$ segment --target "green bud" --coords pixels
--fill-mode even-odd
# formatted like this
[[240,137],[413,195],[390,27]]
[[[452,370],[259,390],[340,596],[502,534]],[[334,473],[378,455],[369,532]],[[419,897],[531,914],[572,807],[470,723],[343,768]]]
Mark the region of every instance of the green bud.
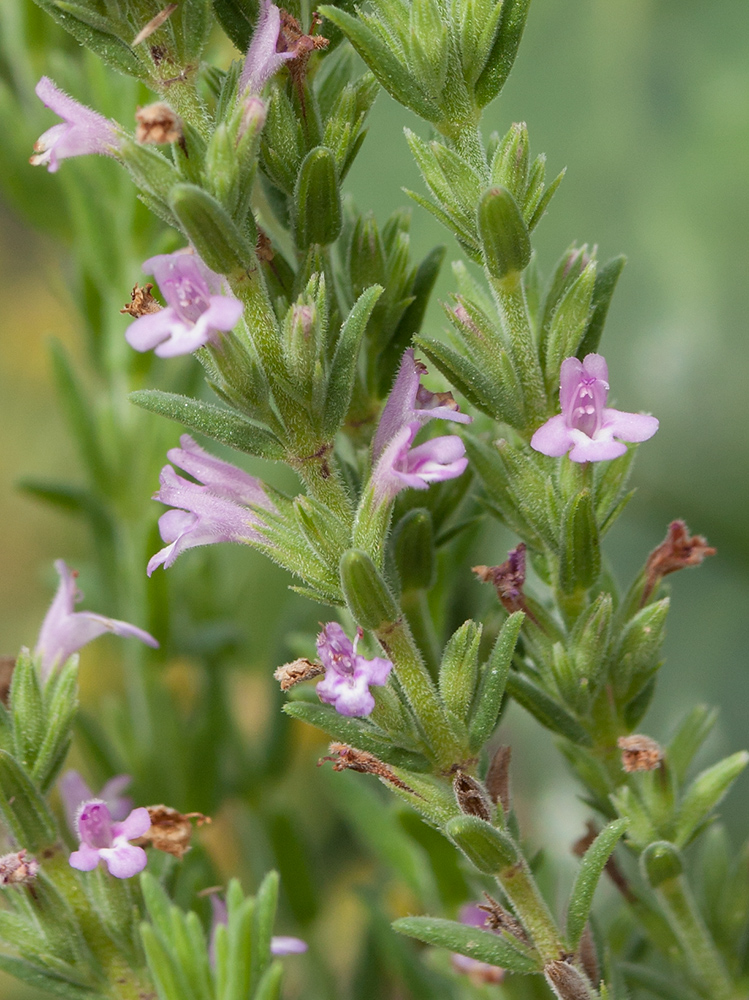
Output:
[[568,502],[563,515],[559,573],[559,585],[565,593],[570,594],[576,590],[590,588],[598,577],[600,570],[600,542],[590,489],[583,489]]
[[410,510],[400,521],[393,532],[393,542],[395,559],[403,591],[429,589],[433,584],[436,571],[436,556],[431,514],[425,508]]
[[396,621],[399,616],[398,607],[385,581],[366,552],[351,548],[341,557],[340,568],[341,582],[344,595],[349,608],[355,620],[365,628],[373,630],[379,629],[383,624]]
[[627,701],[634,697],[660,666],[658,658],[665,635],[665,624],[670,602],[668,597],[644,607],[630,620],[622,631],[618,646],[612,658],[611,673],[617,697],[624,697]]
[[358,297],[372,283],[385,284],[387,276],[387,265],[385,253],[377,223],[372,212],[358,217],[354,226],[348,253],[348,266],[353,294]]
[[678,848],[669,842],[663,841],[657,841],[648,845],[642,854],[640,859],[641,867],[644,876],[652,888],[656,888],[665,881],[679,876],[683,870],[683,862]]
[[234,210],[238,189],[238,182],[239,166],[233,138],[227,125],[223,123],[218,125],[213,134],[207,150],[205,167],[209,185],[214,195],[230,213]]
[[284,324],[284,353],[291,376],[305,396],[309,391],[318,359],[319,337],[319,319],[316,306],[309,301],[305,302],[301,299],[288,310]]
[[288,196],[293,195],[298,173],[304,154],[304,141],[301,128],[285,90],[279,87],[273,89],[267,107],[267,119],[262,133],[261,150],[264,171],[278,189]]
[[168,202],[188,238],[208,267],[220,274],[229,275],[244,272],[256,265],[253,247],[246,240],[222,205],[206,191],[192,184],[180,184],[173,188]]
[[477,221],[485,266],[491,278],[503,279],[511,274],[521,272],[529,263],[531,256],[531,247],[529,233],[517,204],[511,193],[506,188],[494,187],[485,192],[479,203]]
[[491,166],[491,184],[506,188],[520,207],[524,203],[528,180],[529,150],[529,138],[526,123],[514,123],[500,142],[494,155]]
[[473,701],[478,674],[478,662],[479,648],[482,632],[482,626],[469,619],[450,638],[445,648],[439,674],[439,691],[446,708],[462,721],[467,719]]
[[341,233],[342,218],[339,189],[333,153],[325,147],[316,147],[306,156],[299,171],[294,192],[295,228],[295,239],[298,248],[305,251],[313,244],[327,245],[335,241]]
[[611,634],[611,626],[613,611],[613,602],[610,594],[605,593],[600,595],[579,619],[573,632],[571,647],[575,665],[575,672],[580,679],[585,679],[592,685],[596,686],[603,677],[607,664]]
[[480,872],[490,875],[496,875],[517,862],[518,858],[517,848],[509,834],[494,827],[489,823],[475,816],[465,815],[450,820],[445,827],[445,833],[468,858]]

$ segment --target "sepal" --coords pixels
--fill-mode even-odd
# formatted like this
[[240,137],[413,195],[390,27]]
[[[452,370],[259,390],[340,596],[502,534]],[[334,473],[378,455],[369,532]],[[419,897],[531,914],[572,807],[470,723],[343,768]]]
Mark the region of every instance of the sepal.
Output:
[[479,872],[489,875],[497,875],[505,869],[515,864],[518,860],[518,849],[509,835],[476,816],[464,815],[452,819],[445,825],[445,833],[468,858]]

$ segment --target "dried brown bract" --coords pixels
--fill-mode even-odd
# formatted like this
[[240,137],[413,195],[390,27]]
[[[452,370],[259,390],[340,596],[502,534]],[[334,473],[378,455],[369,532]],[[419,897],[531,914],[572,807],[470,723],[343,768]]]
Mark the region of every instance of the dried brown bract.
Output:
[[580,962],[585,973],[593,985],[598,984],[600,980],[600,969],[595,944],[589,923],[587,923],[582,934],[578,951]]
[[165,102],[156,102],[145,107],[138,108],[135,115],[136,123],[135,137],[137,142],[143,144],[169,144],[183,141],[183,132],[181,120],[177,114]]
[[7,707],[9,700],[9,695],[14,671],[16,663],[15,657],[0,657],[0,702]]
[[316,677],[325,672],[321,664],[313,662],[305,658],[301,658],[278,667],[274,672],[274,678],[280,682],[281,691],[287,691],[297,684]]
[[333,742],[329,746],[330,755],[320,759],[318,766],[325,761],[333,761],[333,770],[340,771],[349,769],[363,773],[375,774],[383,781],[411,794],[419,795],[397,776],[391,767],[369,752],[359,750],[343,743]]
[[511,760],[511,746],[500,746],[495,753],[486,776],[485,783],[490,797],[493,802],[500,802],[505,816],[509,814],[511,807],[510,775],[509,771]]
[[192,833],[192,820],[196,821],[197,825],[201,826],[212,822],[210,818],[198,812],[183,814],[172,808],[162,804],[147,807],[151,820],[151,827],[144,835],[132,842],[140,846],[152,845],[155,849],[171,854],[180,860],[189,849]]
[[520,610],[529,614],[523,590],[526,576],[525,568],[526,564],[526,547],[524,543],[520,543],[515,549],[511,550],[506,561],[502,565],[492,567],[479,565],[471,569],[482,582],[492,583],[503,606],[510,614]]
[[276,48],[277,52],[294,52],[294,58],[289,60],[288,65],[290,75],[297,81],[303,78],[309,57],[313,51],[327,48],[330,40],[316,33],[322,21],[317,13],[312,14],[312,22],[309,34],[305,34],[299,21],[288,12],[281,8],[281,25]]
[[258,259],[270,263],[274,258],[275,254],[270,239],[265,231],[258,227],[258,234],[255,248]]
[[506,931],[525,944],[530,944],[528,936],[519,921],[488,893],[484,892],[487,904],[477,904],[481,910],[487,913],[486,926],[498,932]]
[[685,522],[681,520],[675,520],[669,526],[668,533],[664,542],[651,552],[645,565],[646,581],[641,601],[641,606],[645,604],[664,576],[687,567],[700,565],[706,557],[716,554],[716,549],[708,545],[706,539],[700,535],[691,536]]
[[663,750],[656,741],[647,736],[639,734],[618,738],[617,745],[622,751],[622,765],[625,772],[650,771],[659,767],[663,757]]
[[35,858],[28,856],[25,848],[17,852],[8,854],[0,857],[0,886],[27,884],[34,880],[39,870],[39,865]]
[[130,46],[136,46],[149,37],[165,22],[178,7],[178,3],[171,3],[147,23],[135,37]]
[[137,283],[133,288],[131,294],[131,302],[126,304],[119,312],[130,315],[134,318],[138,318],[144,315],[156,313],[160,311],[162,307],[152,295],[151,292],[154,287],[152,283],[148,283],[141,288]]
[[476,816],[488,822],[491,822],[491,810],[489,801],[483,786],[475,779],[462,771],[458,770],[455,775],[453,782],[453,788],[459,807],[463,813]]

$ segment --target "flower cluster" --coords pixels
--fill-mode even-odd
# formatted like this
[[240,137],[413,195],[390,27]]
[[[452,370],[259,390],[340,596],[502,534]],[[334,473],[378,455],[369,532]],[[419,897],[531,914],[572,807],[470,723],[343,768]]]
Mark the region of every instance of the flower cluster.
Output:
[[450,393],[432,393],[421,385],[421,376],[427,372],[425,366],[415,359],[413,348],[408,348],[405,352],[394,384],[382,413],[373,442],[374,470],[372,476],[376,500],[381,503],[390,501],[403,488],[426,489],[432,483],[455,478],[463,473],[467,465],[464,442],[455,435],[433,438],[418,446],[412,447],[416,435],[424,424],[435,418],[470,424],[472,417],[460,412]]
[[162,469],[159,489],[152,497],[173,508],[160,517],[159,526],[162,539],[168,544],[151,558],[146,569],[149,577],[160,564],[169,569],[181,552],[194,547],[221,542],[244,542],[261,539],[262,520],[252,508],[275,509],[259,480],[233,465],[211,456],[188,435],[180,437],[180,447],[168,450],[167,456],[171,462],[199,481],[195,483],[178,475],[169,464]]

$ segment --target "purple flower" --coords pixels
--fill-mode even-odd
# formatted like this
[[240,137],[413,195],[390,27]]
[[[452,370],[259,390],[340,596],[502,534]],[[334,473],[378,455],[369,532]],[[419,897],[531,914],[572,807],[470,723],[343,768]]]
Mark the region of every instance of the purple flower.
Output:
[[566,358],[561,365],[560,382],[560,402],[562,413],[547,420],[532,436],[531,445],[535,450],[552,457],[559,457],[568,452],[571,460],[579,463],[615,459],[626,452],[625,442],[644,442],[658,431],[659,421],[653,416],[619,411],[605,406],[609,388],[607,363],[600,354],[588,354],[582,363],[575,357]]
[[[505,975],[504,969],[458,953],[452,953],[451,958],[453,967],[458,971],[467,975],[476,985],[501,983]],[[486,927],[487,913],[476,904],[467,904],[461,908],[459,916],[460,922],[470,926],[485,929],[491,929]]]
[[41,135],[34,146],[34,155],[29,159],[32,165],[46,164],[50,173],[58,170],[60,160],[80,155],[95,154],[112,155],[119,145],[114,124],[96,112],[79,103],[59,89],[46,75],[38,83],[34,91],[44,104],[62,118],[63,122],[53,126]]
[[[96,798],[78,771],[70,769],[59,778],[59,789],[68,825],[73,835],[77,834],[77,819],[79,810],[83,803]],[[102,788],[98,798],[106,803],[113,820],[118,821],[123,820],[133,808],[132,798],[120,794],[132,781],[131,775],[118,775],[106,782]]]
[[364,633],[358,628],[353,645],[339,623],[331,622],[326,624],[317,639],[317,650],[325,670],[325,678],[316,686],[317,694],[323,702],[333,705],[338,713],[347,716],[368,716],[375,706],[375,701],[369,690],[369,685],[382,686],[386,683],[393,665],[389,660],[376,657],[369,660],[356,652],[357,646]]
[[117,635],[137,638],[148,645],[158,647],[158,642],[147,632],[123,621],[116,620],[91,612],[74,612],[74,605],[83,598],[76,586],[76,572],[70,570],[63,560],[57,560],[54,565],[60,577],[60,585],[42,624],[36,646],[36,653],[41,656],[41,670],[43,679],[47,678],[55,666],[64,663],[70,656],[92,640],[109,631]]
[[269,0],[261,0],[259,17],[247,53],[239,82],[238,92],[241,96],[248,88],[251,94],[259,94],[267,81],[277,72],[286,61],[295,58],[298,54],[295,50],[287,51],[277,51],[281,26],[281,10]]
[[390,501],[400,491],[405,488],[426,489],[433,483],[455,478],[463,473],[468,464],[464,443],[456,434],[433,438],[416,447],[410,447],[420,428],[419,421],[414,421],[400,429],[390,441],[382,453],[372,474],[375,501],[379,503]]
[[126,333],[127,342],[139,352],[154,349],[157,356],[171,357],[190,353],[210,342],[217,342],[217,331],[230,331],[237,323],[242,313],[242,306],[239,300],[227,293],[225,281],[207,267],[199,257],[187,248],[171,254],[157,255],[144,262],[143,271],[154,275],[167,304],[166,308],[141,316],[130,325]]
[[79,849],[70,855],[69,864],[80,871],[92,871],[103,859],[111,875],[120,878],[128,878],[137,874],[145,868],[147,861],[146,853],[142,848],[128,843],[133,839],[143,836],[152,825],[148,810],[142,807],[134,809],[122,822],[114,822],[107,804],[98,798],[83,803],[77,815],[76,824],[81,843]]
[[257,529],[262,527],[262,521],[250,507],[255,506],[274,511],[274,507],[259,480],[231,464],[211,456],[188,435],[180,437],[180,448],[169,449],[167,456],[170,461],[191,475],[203,485],[181,478],[169,464],[162,469],[159,489],[152,498],[177,509],[168,510],[159,520],[160,533],[167,546],[154,555],[148,563],[147,572],[149,577],[160,564],[169,569],[181,552],[190,548],[220,542],[237,542],[260,541],[263,537]]
[[410,348],[404,352],[399,370],[380,419],[373,443],[373,458],[377,462],[390,441],[406,426],[415,422],[420,426],[432,419],[443,419],[463,423],[471,423],[473,418],[461,412],[450,393],[432,393],[420,384],[420,377],[428,371],[423,364],[415,359],[414,350]]
[[[218,894],[212,894],[210,898],[212,913],[212,920],[209,951],[211,966],[215,965],[215,934],[219,925],[226,925],[228,921],[228,912],[226,902]],[[270,943],[270,951],[272,955],[279,956],[305,953],[308,949],[307,943],[301,939],[289,936],[272,936]]]

